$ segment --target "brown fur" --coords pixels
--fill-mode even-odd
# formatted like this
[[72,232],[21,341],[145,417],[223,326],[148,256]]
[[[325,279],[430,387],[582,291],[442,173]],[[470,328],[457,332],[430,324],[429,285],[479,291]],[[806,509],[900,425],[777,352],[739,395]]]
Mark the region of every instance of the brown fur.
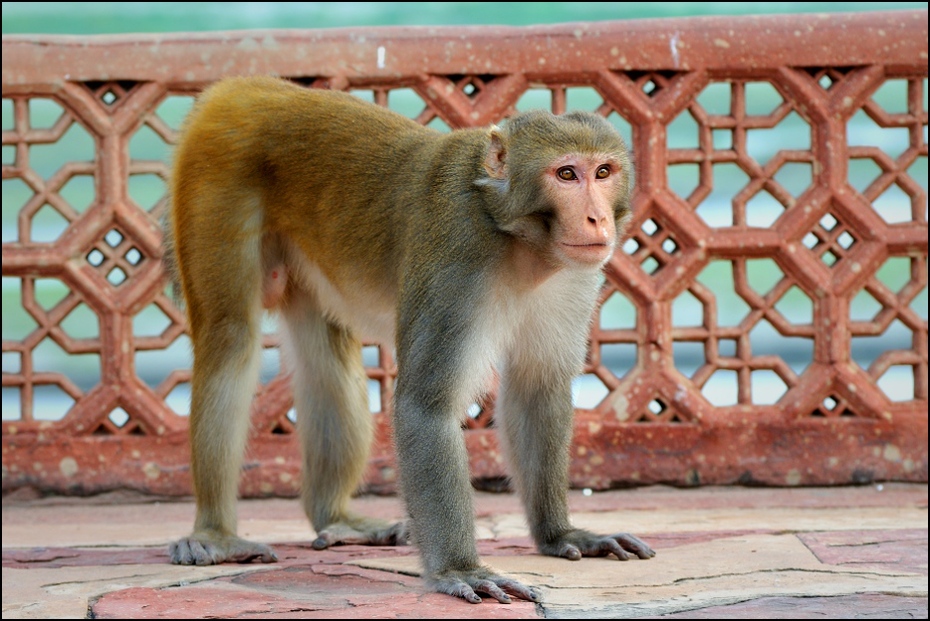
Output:
[[257,378],[262,307],[281,311],[294,374],[295,402],[304,456],[303,506],[318,535],[315,548],[342,543],[404,543],[406,527],[356,515],[347,506],[363,474],[372,433],[358,339],[396,341],[398,369],[394,426],[402,488],[428,580],[434,588],[477,602],[483,592],[505,603],[511,595],[536,600],[539,593],[481,567],[475,548],[467,458],[459,424],[466,407],[483,388],[495,364],[504,378],[500,401],[503,437],[540,551],[575,559],[583,555],[652,556],[650,548],[630,535],[602,537],[570,527],[565,494],[572,413],[570,382],[583,364],[588,325],[597,294],[599,269],[610,256],[629,212],[631,173],[627,150],[611,125],[596,115],[575,113],[559,117],[540,111],[517,116],[504,127],[439,133],[345,93],[305,89],[275,78],[236,78],[217,83],[202,95],[186,124],[176,151],[169,227],[188,313],[194,352],[191,417],[192,469],[198,510],[193,533],[172,545],[172,562],[186,564],[275,558],[272,549],[236,537],[236,488],[247,429],[249,403]]

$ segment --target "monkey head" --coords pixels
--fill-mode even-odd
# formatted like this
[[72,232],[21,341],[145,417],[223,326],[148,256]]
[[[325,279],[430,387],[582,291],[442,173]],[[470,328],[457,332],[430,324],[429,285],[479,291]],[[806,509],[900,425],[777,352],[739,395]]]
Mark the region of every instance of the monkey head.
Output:
[[630,215],[632,169],[629,151],[615,128],[601,116],[585,112],[574,112],[560,116],[538,110],[516,115],[502,128],[491,126],[484,166],[485,178],[478,183],[490,187],[493,195],[489,202],[489,211],[500,229],[519,238],[540,253],[555,267],[600,268],[611,256]]

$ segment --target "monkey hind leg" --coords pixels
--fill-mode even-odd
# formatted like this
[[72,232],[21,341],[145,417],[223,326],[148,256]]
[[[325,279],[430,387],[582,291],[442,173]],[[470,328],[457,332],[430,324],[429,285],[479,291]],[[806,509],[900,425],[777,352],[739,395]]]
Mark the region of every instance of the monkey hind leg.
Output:
[[[238,538],[236,508],[241,464],[248,433],[250,407],[258,380],[260,360],[261,280],[262,276],[260,234],[252,232],[244,215],[245,224],[225,230],[222,225],[183,228],[184,235],[177,240],[194,356],[191,383],[190,439],[191,445],[191,471],[197,507],[193,533],[173,544],[169,550],[172,563],[205,565],[259,559],[267,563],[276,559],[270,547]],[[202,202],[184,203],[189,212]],[[223,238],[234,238],[238,243],[219,243]]]
[[307,515],[318,536],[313,545],[317,550],[340,544],[395,545],[408,543],[406,522],[392,524],[384,520],[357,515],[348,509],[350,499],[362,481],[373,436],[373,422],[368,403],[367,380],[361,358],[361,344],[347,329],[327,320],[318,309],[311,295],[294,292],[282,309],[293,376],[294,395],[298,429],[303,451],[302,502]]

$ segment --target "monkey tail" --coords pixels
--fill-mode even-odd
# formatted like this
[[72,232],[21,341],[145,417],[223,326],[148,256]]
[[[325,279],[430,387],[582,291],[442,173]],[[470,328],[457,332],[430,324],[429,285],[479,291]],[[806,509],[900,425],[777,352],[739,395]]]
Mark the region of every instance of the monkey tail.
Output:
[[162,218],[161,225],[163,237],[163,253],[161,259],[163,269],[168,278],[171,285],[171,296],[178,307],[183,309],[185,305],[183,290],[180,283],[180,275],[178,263],[172,222],[171,222],[170,211]]

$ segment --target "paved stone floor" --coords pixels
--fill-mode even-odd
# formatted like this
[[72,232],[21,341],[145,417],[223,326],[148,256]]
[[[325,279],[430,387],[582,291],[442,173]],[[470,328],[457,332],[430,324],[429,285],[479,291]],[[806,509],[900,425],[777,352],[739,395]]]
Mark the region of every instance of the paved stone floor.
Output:
[[[29,493],[14,493],[3,498],[2,618],[541,618],[928,618],[928,487],[920,484],[887,484],[857,487],[772,489],[711,487],[692,489],[650,487],[585,495],[577,491],[570,494],[575,524],[604,532],[631,531],[646,540],[659,552],[653,560],[621,562],[600,557],[573,562],[536,555],[529,541],[519,504],[512,495],[477,493],[479,551],[497,570],[542,588],[544,603],[515,602],[507,606],[488,599],[478,606],[424,590],[420,577],[414,548],[345,546],[320,552],[310,548],[311,533],[295,499],[275,499],[240,502],[240,532],[246,537],[275,544],[280,561],[274,564],[236,564],[208,567],[180,567],[167,564],[167,544],[192,527],[193,503],[116,494],[86,499],[29,497]],[[355,500],[361,513],[400,519],[401,504],[392,497],[363,497]]]

